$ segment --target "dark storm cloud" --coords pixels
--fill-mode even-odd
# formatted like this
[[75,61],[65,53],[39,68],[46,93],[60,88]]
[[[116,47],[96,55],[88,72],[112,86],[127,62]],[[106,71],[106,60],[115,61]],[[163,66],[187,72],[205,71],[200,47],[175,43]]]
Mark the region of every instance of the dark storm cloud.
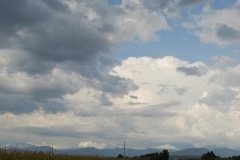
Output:
[[240,38],[240,32],[229,26],[225,24],[220,24],[217,29],[216,33],[217,37],[218,37],[223,40],[230,41],[238,40],[239,42]]
[[38,99],[33,99],[37,97],[31,97],[31,95],[10,94],[0,94],[0,102],[1,100],[0,109],[0,114],[8,112],[15,114],[30,113],[34,111],[34,110],[38,110],[40,108],[44,109],[44,111],[51,113],[63,112],[66,111],[66,107],[64,106],[64,102],[60,99],[55,99],[57,98],[52,99],[44,97],[42,98],[45,98],[41,101]]
[[44,21],[48,21],[50,18],[52,14],[51,12],[45,5],[38,1],[20,0],[22,1],[13,0],[15,1],[1,0],[0,5],[0,48],[6,49],[18,45],[19,31],[26,29],[31,26],[33,26],[40,23]]
[[29,113],[33,110],[38,108],[39,106],[33,102],[31,101],[29,97],[23,96],[19,94],[0,94],[0,102],[1,100],[0,107],[0,114],[7,112],[11,112],[15,114],[24,113]]
[[68,6],[65,4],[61,2],[65,2],[64,1],[58,0],[42,0],[47,6],[56,11],[60,11],[63,12],[64,11],[68,11]]
[[92,27],[79,22],[75,22],[75,20],[64,19],[64,20],[57,21],[52,24],[46,24],[44,28],[40,27],[41,28],[33,28],[31,34],[21,39],[22,44],[22,48],[28,51],[34,55],[38,58],[45,60],[51,61],[60,62],[71,60],[81,62],[85,62],[90,61],[94,58],[96,58],[99,53],[110,52],[110,48],[111,46],[109,42],[99,33]]
[[177,70],[178,71],[183,73],[189,76],[202,76],[206,74],[207,73],[207,69],[203,67],[178,67]]
[[[1,29],[0,33],[6,37],[0,37],[1,41],[5,41],[5,46],[1,46],[1,48],[8,48],[13,45],[19,47],[19,49],[24,50],[30,53],[32,57],[29,60],[36,58],[40,61],[42,60],[52,62],[61,62],[71,60],[83,62],[87,62],[92,60],[101,53],[110,52],[112,46],[97,29],[87,23],[83,22],[84,16],[79,14],[77,17],[71,13],[65,12],[67,7],[59,1],[30,1],[26,0],[20,1],[7,1],[1,1],[0,10],[0,19],[1,17],[0,26]],[[54,12],[56,9],[63,14],[58,14],[58,12]]]
[[[16,113],[29,113],[41,107],[46,111],[52,112],[65,111],[64,105],[62,101],[63,96],[67,94],[72,94],[78,91],[83,85],[109,94],[114,97],[126,95],[130,90],[134,90],[138,88],[131,80],[109,75],[104,69],[110,66],[117,64],[117,62],[107,57],[111,50],[116,47],[116,43],[108,40],[103,33],[111,33],[115,31],[114,27],[107,21],[99,21],[99,25],[96,26],[87,19],[87,13],[74,13],[64,1],[58,0],[41,0],[37,1],[27,0],[15,1],[3,0],[0,3],[0,49],[11,50],[7,56],[7,64],[2,64],[0,69],[4,69],[4,74],[0,75],[5,78],[6,76],[6,81],[0,81],[0,87],[4,90],[0,90],[0,98],[3,102],[0,106],[0,110],[4,112],[8,111]],[[105,7],[89,1],[77,1],[96,11],[100,16],[116,14],[125,14],[120,10],[106,9]],[[104,94],[99,100],[107,106],[112,104]],[[61,73],[56,73],[56,68],[61,70]],[[9,86],[8,80],[15,82]],[[79,81],[80,76],[86,82]],[[19,76],[10,76],[14,74]]]
[[19,1],[15,0],[11,1],[5,0],[1,0],[0,4],[0,25],[1,29],[0,31],[1,33],[10,34],[14,34],[21,29],[29,26],[34,25],[37,23],[45,21],[50,18],[51,14],[51,11],[42,3],[38,1],[34,1],[24,0]]

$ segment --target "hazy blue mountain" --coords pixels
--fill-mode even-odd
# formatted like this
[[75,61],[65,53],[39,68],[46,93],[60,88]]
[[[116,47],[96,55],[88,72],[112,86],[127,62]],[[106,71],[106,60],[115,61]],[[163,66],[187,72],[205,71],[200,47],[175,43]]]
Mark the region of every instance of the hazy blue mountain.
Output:
[[170,151],[170,155],[190,155],[201,156],[201,155],[210,151],[212,151],[216,154],[215,155],[219,156],[223,158],[226,157],[230,157],[240,155],[240,151],[227,148],[217,148],[209,150],[210,149],[204,148],[188,148],[190,149],[185,149],[177,151],[171,152]]
[[[124,155],[123,154],[123,148],[105,149],[98,149],[91,147],[89,147],[87,148],[70,149],[58,150],[57,149],[56,153],[65,154],[83,155],[96,155],[108,157],[116,157],[120,154]],[[160,150],[154,149],[148,149],[142,150],[130,149],[126,148],[125,151],[125,156],[134,157],[134,156],[138,156],[150,153],[160,152]]]
[[189,149],[185,149],[177,151],[170,152],[170,155],[182,155],[186,156],[184,155],[190,156],[194,156],[192,155],[197,156],[201,156],[203,154],[208,152],[209,150],[206,148],[187,148]]
[[240,155],[240,151],[227,148],[218,148],[211,150],[217,155],[221,157],[230,157]]
[[[26,150],[31,151],[53,152],[57,154],[81,155],[95,155],[109,157],[116,157],[120,154],[123,154],[123,148],[105,149],[98,149],[93,147],[81,148],[65,149],[61,150],[53,149],[52,147],[48,146],[37,146],[24,143],[20,143],[18,144],[9,146],[8,149],[16,149],[24,151]],[[169,151],[170,156],[177,156],[175,155],[182,156],[200,156],[205,153],[212,151],[217,155],[221,157],[230,157],[238,155],[240,155],[240,151],[227,148],[217,148],[209,150],[210,149],[204,148],[187,148],[189,149],[185,149],[176,151]],[[143,155],[151,153],[161,152],[163,150],[148,148],[150,149],[141,149],[143,150],[132,149],[126,148],[125,153],[126,156],[131,157]]]

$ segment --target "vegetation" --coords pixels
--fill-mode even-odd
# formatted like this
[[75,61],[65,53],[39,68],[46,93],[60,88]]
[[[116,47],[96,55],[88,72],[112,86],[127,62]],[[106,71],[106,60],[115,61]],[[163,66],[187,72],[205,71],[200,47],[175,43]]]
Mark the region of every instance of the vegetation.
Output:
[[54,154],[50,152],[38,152],[24,151],[12,150],[0,149],[0,160],[112,160],[115,158],[110,158],[95,156],[90,156],[72,155],[66,155]]
[[[168,150],[163,150],[162,152],[158,153],[159,152],[154,153],[146,154],[139,157],[131,158],[126,157],[124,158],[122,154],[120,154],[115,158],[106,157],[92,156],[72,155],[68,155],[54,154],[51,152],[39,152],[25,151],[13,150],[1,149],[0,147],[0,160],[168,160],[169,158],[169,154]],[[211,160],[215,159],[220,160],[222,159],[215,155],[213,151],[211,151],[202,155],[201,158],[203,160]],[[228,159],[233,160],[240,160],[240,155],[238,156],[229,157]]]
[[218,155],[217,157],[213,151],[209,151],[211,152],[208,152],[202,155],[201,158],[201,159],[205,160],[216,159],[214,158],[219,158]]
[[238,156],[234,156],[229,159],[237,160],[240,160],[240,155]]
[[124,158],[122,154],[120,154],[116,157],[119,158]]
[[169,158],[169,154],[168,150],[164,149],[166,150],[161,151],[163,152],[157,153],[159,152],[147,154],[141,156],[139,157],[146,158],[150,158],[152,160],[168,160]]

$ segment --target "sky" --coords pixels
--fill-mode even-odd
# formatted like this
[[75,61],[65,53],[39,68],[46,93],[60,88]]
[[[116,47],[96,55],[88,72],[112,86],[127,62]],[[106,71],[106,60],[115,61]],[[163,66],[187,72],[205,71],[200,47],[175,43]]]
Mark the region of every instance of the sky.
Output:
[[0,145],[7,145],[21,143],[27,143],[35,145],[48,145],[58,149],[84,147],[109,148],[122,147],[125,139],[127,148],[143,149],[150,148],[176,150],[194,147],[204,147],[208,148],[225,147],[240,150],[240,20],[240,0],[108,0],[13,0],[1,0],[0,5],[0,129]]

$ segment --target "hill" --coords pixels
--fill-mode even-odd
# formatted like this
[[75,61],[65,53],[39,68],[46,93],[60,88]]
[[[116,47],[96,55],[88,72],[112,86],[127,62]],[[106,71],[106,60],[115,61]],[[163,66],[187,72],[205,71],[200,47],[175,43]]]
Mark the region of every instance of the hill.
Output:
[[[53,152],[57,154],[78,155],[95,155],[107,157],[117,157],[118,154],[123,154],[123,148],[105,149],[98,149],[93,147],[81,148],[77,148],[58,150],[53,148],[49,146],[37,146],[23,143],[19,143],[19,144],[9,146],[8,149],[14,149],[21,150],[34,151]],[[240,151],[227,148],[217,148],[209,150],[210,149],[204,148],[187,148],[189,149],[185,149],[176,151],[169,151],[170,156],[200,156],[205,153],[209,151],[213,151],[216,155],[222,157],[222,158],[226,157],[230,157],[240,155]],[[125,156],[131,157],[143,155],[151,153],[161,152],[163,150],[148,148],[150,149],[142,149],[142,150],[126,148]]]

